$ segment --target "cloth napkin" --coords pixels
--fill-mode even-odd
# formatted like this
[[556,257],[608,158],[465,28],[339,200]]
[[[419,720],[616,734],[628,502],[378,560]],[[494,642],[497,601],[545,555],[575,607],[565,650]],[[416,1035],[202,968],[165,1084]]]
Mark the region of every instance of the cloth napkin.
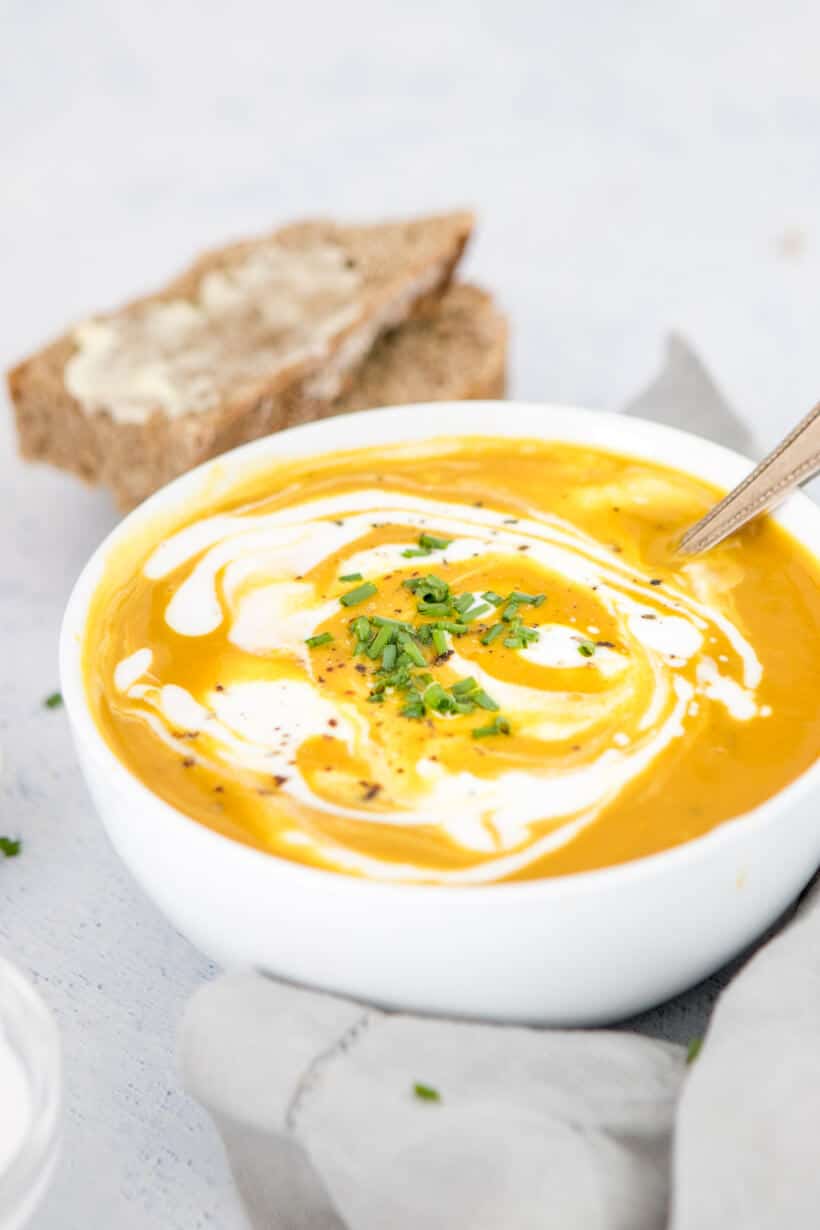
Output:
[[[785,929],[748,961],[718,1000],[701,1053],[691,1064],[682,1046],[623,1030],[570,1031],[469,1024],[389,1013],[250,973],[228,973],[199,990],[188,1006],[180,1030],[180,1062],[186,1089],[210,1110],[221,1135],[253,1230],[657,1230],[781,1230],[818,1224],[820,1200],[820,888],[812,888]],[[699,360],[680,337],[672,336],[660,375],[624,411],[691,428],[747,453],[755,441],[724,401]]]

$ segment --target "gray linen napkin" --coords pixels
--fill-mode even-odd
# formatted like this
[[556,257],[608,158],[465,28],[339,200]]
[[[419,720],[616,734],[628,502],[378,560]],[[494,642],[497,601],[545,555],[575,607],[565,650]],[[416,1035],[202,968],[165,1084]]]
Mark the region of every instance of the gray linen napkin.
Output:
[[[540,1030],[439,1021],[384,1012],[249,973],[228,974],[201,989],[189,1003],[180,1031],[180,1060],[185,1086],[215,1117],[253,1230],[630,1230],[771,1230],[816,1224],[820,1201],[820,929],[820,889],[814,889],[785,931],[757,953],[722,994],[699,1059],[688,1069],[683,1047],[628,1032]],[[742,451],[755,452],[753,438],[725,403],[699,360],[680,337],[671,336],[660,375],[624,411],[691,428]],[[416,1083],[437,1089],[441,1101],[425,1101],[414,1093]]]

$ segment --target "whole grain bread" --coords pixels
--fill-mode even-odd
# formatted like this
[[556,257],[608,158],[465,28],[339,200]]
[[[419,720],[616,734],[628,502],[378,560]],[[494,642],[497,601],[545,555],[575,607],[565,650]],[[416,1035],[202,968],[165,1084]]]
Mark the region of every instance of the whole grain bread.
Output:
[[332,413],[341,413],[383,406],[440,401],[503,398],[506,388],[507,337],[506,319],[486,292],[472,285],[454,283],[446,290],[437,302],[382,338],[359,370],[351,386],[333,405]]
[[[448,284],[473,227],[471,214],[454,213],[400,222],[350,227],[322,221],[293,224],[260,239],[233,244],[201,256],[188,270],[157,293],[136,300],[115,312],[94,319],[101,323],[140,320],[157,305],[197,304],[206,279],[213,274],[228,276],[261,249],[274,245],[290,253],[313,252],[329,246],[344,253],[344,264],[355,271],[358,280],[352,310],[319,346],[300,350],[263,371],[249,363],[247,377],[218,387],[216,404],[171,416],[158,403],[140,422],[119,418],[116,405],[84,405],[66,386],[66,367],[81,348],[72,330],[8,372],[8,386],[16,414],[21,453],[28,460],[44,460],[111,488],[121,508],[130,508],[166,482],[236,444],[337,410],[378,338],[407,320],[419,306]],[[235,344],[242,347],[241,332]]]

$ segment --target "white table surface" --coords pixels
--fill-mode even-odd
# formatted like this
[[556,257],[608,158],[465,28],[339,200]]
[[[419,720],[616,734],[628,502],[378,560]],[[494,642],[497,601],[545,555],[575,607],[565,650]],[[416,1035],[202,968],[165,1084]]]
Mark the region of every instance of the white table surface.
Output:
[[[369,217],[469,203],[481,213],[481,231],[468,259],[469,272],[499,293],[514,327],[513,388],[516,395],[614,408],[639,391],[659,364],[663,337],[673,327],[690,339],[765,446],[818,397],[820,134],[819,10],[816,4],[725,0],[719,5],[632,0],[565,3],[417,0],[412,4],[206,4],[79,0],[59,6],[4,0],[0,58],[0,277],[0,359],[5,367],[72,319],[158,283],[199,247],[309,213]],[[0,864],[0,947],[33,975],[60,1022],[66,1054],[66,1144],[56,1182],[35,1221],[36,1230],[187,1230],[243,1226],[211,1123],[179,1090],[173,1059],[174,1024],[188,993],[214,970],[140,896],[101,835],[73,758],[63,714],[40,706],[57,684],[56,639],[61,608],[83,560],[116,519],[107,497],[58,474],[20,465],[6,412],[0,424],[0,730],[5,769],[0,788],[0,830],[24,837],[22,857]],[[652,1015],[648,1027],[680,1038],[697,1031],[720,982]]]

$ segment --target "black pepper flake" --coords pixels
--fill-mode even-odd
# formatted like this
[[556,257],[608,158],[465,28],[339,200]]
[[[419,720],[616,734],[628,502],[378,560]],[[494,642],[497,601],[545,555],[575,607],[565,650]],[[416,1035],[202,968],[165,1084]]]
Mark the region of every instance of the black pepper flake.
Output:
[[221,684],[217,683],[215,686],[215,690],[218,692],[224,692],[225,690],[224,686]]
[[447,650],[436,657],[433,661],[433,665],[441,665],[450,659],[453,656],[454,650]]
[[530,548],[528,544],[523,544],[518,546],[517,550],[521,552],[528,551]]
[[273,780],[277,787],[283,786],[288,780],[287,776],[281,775],[274,775]]
[[503,524],[518,524],[520,519],[516,518],[506,518],[503,520]]
[[659,586],[662,584],[662,580],[658,578],[650,579],[649,584],[652,586]]
[[330,727],[334,727],[338,726],[338,720],[334,718],[330,718],[327,723]]
[[225,789],[223,785],[217,785],[212,788],[215,793],[224,793]]
[[360,663],[356,663],[354,667],[355,671],[361,674],[366,674],[367,670],[366,666]]
[[597,647],[611,649],[615,648],[614,642],[603,640],[599,640],[595,642]]
[[182,764],[184,768],[189,768],[194,766],[196,762],[193,757],[186,757],[182,759]]
[[367,786],[363,796],[363,801],[369,801],[373,799],[381,792],[382,788],[378,783],[372,783]]

